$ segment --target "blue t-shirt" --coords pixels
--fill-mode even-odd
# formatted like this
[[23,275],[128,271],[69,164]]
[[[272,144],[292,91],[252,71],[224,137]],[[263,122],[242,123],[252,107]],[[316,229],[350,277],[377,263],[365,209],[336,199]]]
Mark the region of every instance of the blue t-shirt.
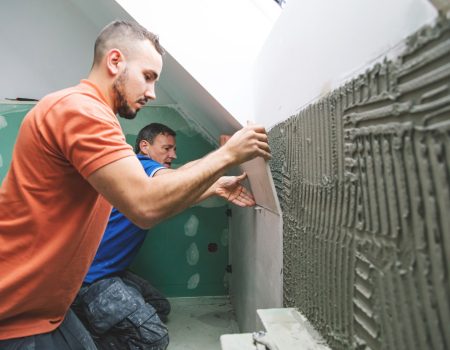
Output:
[[[92,283],[101,278],[124,270],[129,266],[136,255],[144,241],[147,231],[136,226],[115,208],[113,208],[105,231],[101,242],[93,262],[83,282]],[[137,155],[137,156],[147,174],[151,177],[159,170],[164,168],[161,164],[144,155]]]

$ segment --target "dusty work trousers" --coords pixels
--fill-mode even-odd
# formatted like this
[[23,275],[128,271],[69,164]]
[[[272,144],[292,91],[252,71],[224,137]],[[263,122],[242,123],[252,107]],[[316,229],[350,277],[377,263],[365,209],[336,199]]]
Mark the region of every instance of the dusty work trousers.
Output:
[[69,310],[60,326],[52,332],[19,338],[4,340],[0,340],[0,349],[5,350],[95,350],[97,349],[89,333],[74,313],[70,310]]
[[102,279],[91,284],[82,287],[72,307],[91,334],[98,348],[104,350],[128,349],[133,350],[163,350],[167,348],[169,340],[167,329],[161,319],[166,320],[170,310],[170,305],[165,297],[145,280],[128,271],[118,275]]

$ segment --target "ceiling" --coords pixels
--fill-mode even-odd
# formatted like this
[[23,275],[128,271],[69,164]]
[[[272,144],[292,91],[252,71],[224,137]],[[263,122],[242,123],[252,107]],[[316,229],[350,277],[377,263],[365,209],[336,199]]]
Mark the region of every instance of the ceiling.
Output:
[[[96,36],[105,25],[115,19],[133,20],[129,14],[113,0],[39,0],[16,0],[0,5],[0,33],[4,47],[0,56],[0,63],[2,68],[2,78],[0,82],[0,99],[21,97],[39,99],[50,92],[76,84],[88,75],[92,60],[93,47]],[[189,74],[168,51],[164,57],[164,66],[157,92],[157,99],[153,104],[169,106],[175,108],[189,121],[202,131],[209,141],[217,144],[220,134],[229,134],[241,127],[240,123]]]

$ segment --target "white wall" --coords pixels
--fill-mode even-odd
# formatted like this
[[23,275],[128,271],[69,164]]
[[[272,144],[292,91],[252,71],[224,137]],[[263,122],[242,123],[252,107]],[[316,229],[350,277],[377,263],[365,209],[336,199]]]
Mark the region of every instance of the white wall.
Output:
[[279,308],[283,306],[283,283],[282,230],[282,221],[280,216],[262,208],[234,208],[230,229],[231,237],[230,262],[232,266],[231,285],[230,295],[241,332],[250,332],[264,329],[259,325],[256,309]]
[[0,28],[1,48],[0,63],[2,75],[0,81],[0,99],[22,97],[38,99],[51,92],[77,84],[80,80],[88,75],[92,62],[94,43],[100,29],[114,18],[129,18],[126,13],[116,7],[110,6],[110,0],[38,0],[10,0],[0,2]]
[[358,72],[364,70],[378,58],[382,57],[403,39],[423,25],[431,22],[436,16],[436,11],[429,0],[292,0],[288,1],[264,46],[255,64],[254,88],[256,121],[270,127],[294,114],[322,94],[327,93]]
[[253,64],[268,34],[281,11],[280,7],[272,0],[145,0],[115,0],[141,24],[159,35],[162,44],[181,65],[226,109],[244,126],[247,120],[254,120],[251,88],[252,70]]

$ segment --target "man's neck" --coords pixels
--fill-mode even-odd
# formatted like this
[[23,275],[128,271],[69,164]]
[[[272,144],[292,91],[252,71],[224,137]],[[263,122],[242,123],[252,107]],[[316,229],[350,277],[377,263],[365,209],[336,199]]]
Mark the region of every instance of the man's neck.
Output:
[[117,114],[117,110],[115,108],[115,102],[114,104],[115,99],[112,87],[113,82],[108,79],[105,78],[103,74],[97,70],[93,69],[90,73],[87,79],[96,85],[100,91],[101,91],[105,98],[107,103],[113,111],[116,115]]

